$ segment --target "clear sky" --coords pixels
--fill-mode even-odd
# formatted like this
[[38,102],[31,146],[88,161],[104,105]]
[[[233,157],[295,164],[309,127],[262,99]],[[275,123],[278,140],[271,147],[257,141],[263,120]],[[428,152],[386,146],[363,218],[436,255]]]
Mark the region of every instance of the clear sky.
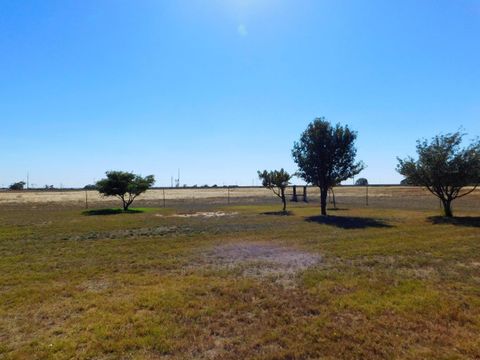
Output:
[[461,127],[472,137],[480,135],[480,0],[321,1],[317,0],[158,0],[27,1],[0,0],[0,185],[23,179],[30,173],[30,182],[39,186],[45,185],[82,186],[102,177],[105,170],[122,169],[156,176],[158,185],[167,185],[180,167],[182,184],[228,184],[251,185],[258,169],[284,168],[293,172],[296,168],[291,156],[291,148],[309,122],[320,115],[358,130],[358,157],[369,166],[362,174],[372,183],[396,183],[402,178],[395,172],[396,156],[414,155],[416,139],[454,131]]

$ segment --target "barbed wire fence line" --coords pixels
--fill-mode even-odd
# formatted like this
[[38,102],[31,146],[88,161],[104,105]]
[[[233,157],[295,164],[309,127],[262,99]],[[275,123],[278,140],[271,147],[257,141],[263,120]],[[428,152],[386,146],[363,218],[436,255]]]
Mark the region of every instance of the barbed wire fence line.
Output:
[[[278,204],[278,199],[270,190],[257,186],[241,187],[237,186],[223,187],[200,187],[178,188],[164,187],[150,189],[136,200],[135,206],[170,207],[180,206],[183,208],[209,206],[218,206],[258,204]],[[339,209],[351,207],[365,207],[438,209],[438,200],[424,189],[417,187],[393,186],[353,186],[349,185],[334,187],[335,201],[335,207]],[[82,208],[96,208],[116,205],[116,198],[104,198],[95,190],[66,189],[60,190],[36,190],[31,189],[22,191],[0,191],[0,204],[20,205],[25,204],[40,208],[49,205],[53,206],[58,205]],[[303,197],[304,185],[297,185],[296,188],[289,186],[286,193],[287,199],[292,206],[305,206],[319,204],[319,189],[311,186],[306,187],[306,203]],[[457,201],[455,206],[465,207],[467,209],[478,210],[480,205],[480,188],[470,195]],[[329,199],[332,207],[333,196]]]

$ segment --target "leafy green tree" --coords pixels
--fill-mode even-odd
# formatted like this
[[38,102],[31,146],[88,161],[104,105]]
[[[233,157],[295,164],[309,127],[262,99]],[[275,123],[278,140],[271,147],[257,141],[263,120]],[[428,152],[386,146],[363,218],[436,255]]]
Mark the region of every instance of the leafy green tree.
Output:
[[[478,138],[466,147],[461,147],[464,134],[456,132],[452,134],[440,135],[433,137],[431,141],[423,140],[418,140],[416,148],[418,159],[416,160],[411,157],[404,159],[398,159],[397,171],[404,176],[407,184],[426,187],[430,192],[441,200],[446,218],[453,216],[451,204],[453,200],[465,196],[474,191],[480,182],[480,141]],[[461,190],[468,185],[472,185],[472,189]]]
[[264,187],[269,189],[273,191],[275,195],[281,198],[283,205],[283,212],[287,211],[286,210],[286,202],[285,191],[293,175],[291,175],[283,169],[270,171],[264,170],[263,172],[259,171],[257,172],[260,180],[261,180]]
[[118,171],[108,171],[106,174],[106,178],[101,180],[96,183],[97,190],[104,196],[114,196],[120,198],[122,201],[124,211],[127,211],[129,207],[133,202],[137,196],[143,193],[155,183],[154,175],[150,175],[145,177],[128,172]]
[[367,179],[365,178],[360,178],[356,180],[355,185],[358,186],[367,186],[369,184]]
[[307,182],[320,188],[321,206],[321,215],[327,215],[327,200],[328,190],[334,186],[358,174],[365,167],[362,162],[355,162],[356,150],[354,143],[357,137],[357,133],[349,129],[348,126],[343,127],[339,124],[333,126],[324,118],[317,118],[312,122],[302,134],[299,141],[294,143],[292,153],[294,160],[300,170],[296,174]]
[[11,190],[23,190],[26,184],[24,181],[18,181],[20,182],[16,182],[10,185],[9,188]]

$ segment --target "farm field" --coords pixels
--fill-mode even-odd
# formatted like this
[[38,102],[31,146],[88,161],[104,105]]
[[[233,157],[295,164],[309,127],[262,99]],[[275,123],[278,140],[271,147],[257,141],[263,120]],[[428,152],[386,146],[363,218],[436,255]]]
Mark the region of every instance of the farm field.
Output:
[[335,190],[338,209],[329,208],[329,218],[319,218],[318,191],[309,189],[311,203],[289,203],[289,216],[280,215],[281,204],[268,190],[232,189],[228,205],[223,189],[171,190],[164,209],[160,190],[150,190],[134,204],[134,211],[126,213],[97,209],[118,206],[118,202],[90,196],[89,213],[84,210],[84,192],[20,193],[0,192],[0,359],[320,359],[480,359],[480,190],[454,203],[455,218],[449,221],[439,217],[440,210],[434,198],[421,189],[408,187],[369,187],[369,206],[365,206],[365,188],[341,187]]

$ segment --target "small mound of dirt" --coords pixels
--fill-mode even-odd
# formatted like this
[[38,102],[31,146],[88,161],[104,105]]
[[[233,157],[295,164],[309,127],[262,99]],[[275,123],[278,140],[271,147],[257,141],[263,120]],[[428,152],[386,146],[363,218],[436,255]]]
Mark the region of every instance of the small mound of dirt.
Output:
[[297,273],[310,267],[318,265],[321,261],[321,256],[314,254],[290,248],[276,246],[271,244],[237,243],[237,244],[217,246],[210,252],[204,255],[204,261],[209,265],[224,267],[236,271],[240,272],[242,276],[265,278],[270,279],[277,283],[284,285],[292,285]]

